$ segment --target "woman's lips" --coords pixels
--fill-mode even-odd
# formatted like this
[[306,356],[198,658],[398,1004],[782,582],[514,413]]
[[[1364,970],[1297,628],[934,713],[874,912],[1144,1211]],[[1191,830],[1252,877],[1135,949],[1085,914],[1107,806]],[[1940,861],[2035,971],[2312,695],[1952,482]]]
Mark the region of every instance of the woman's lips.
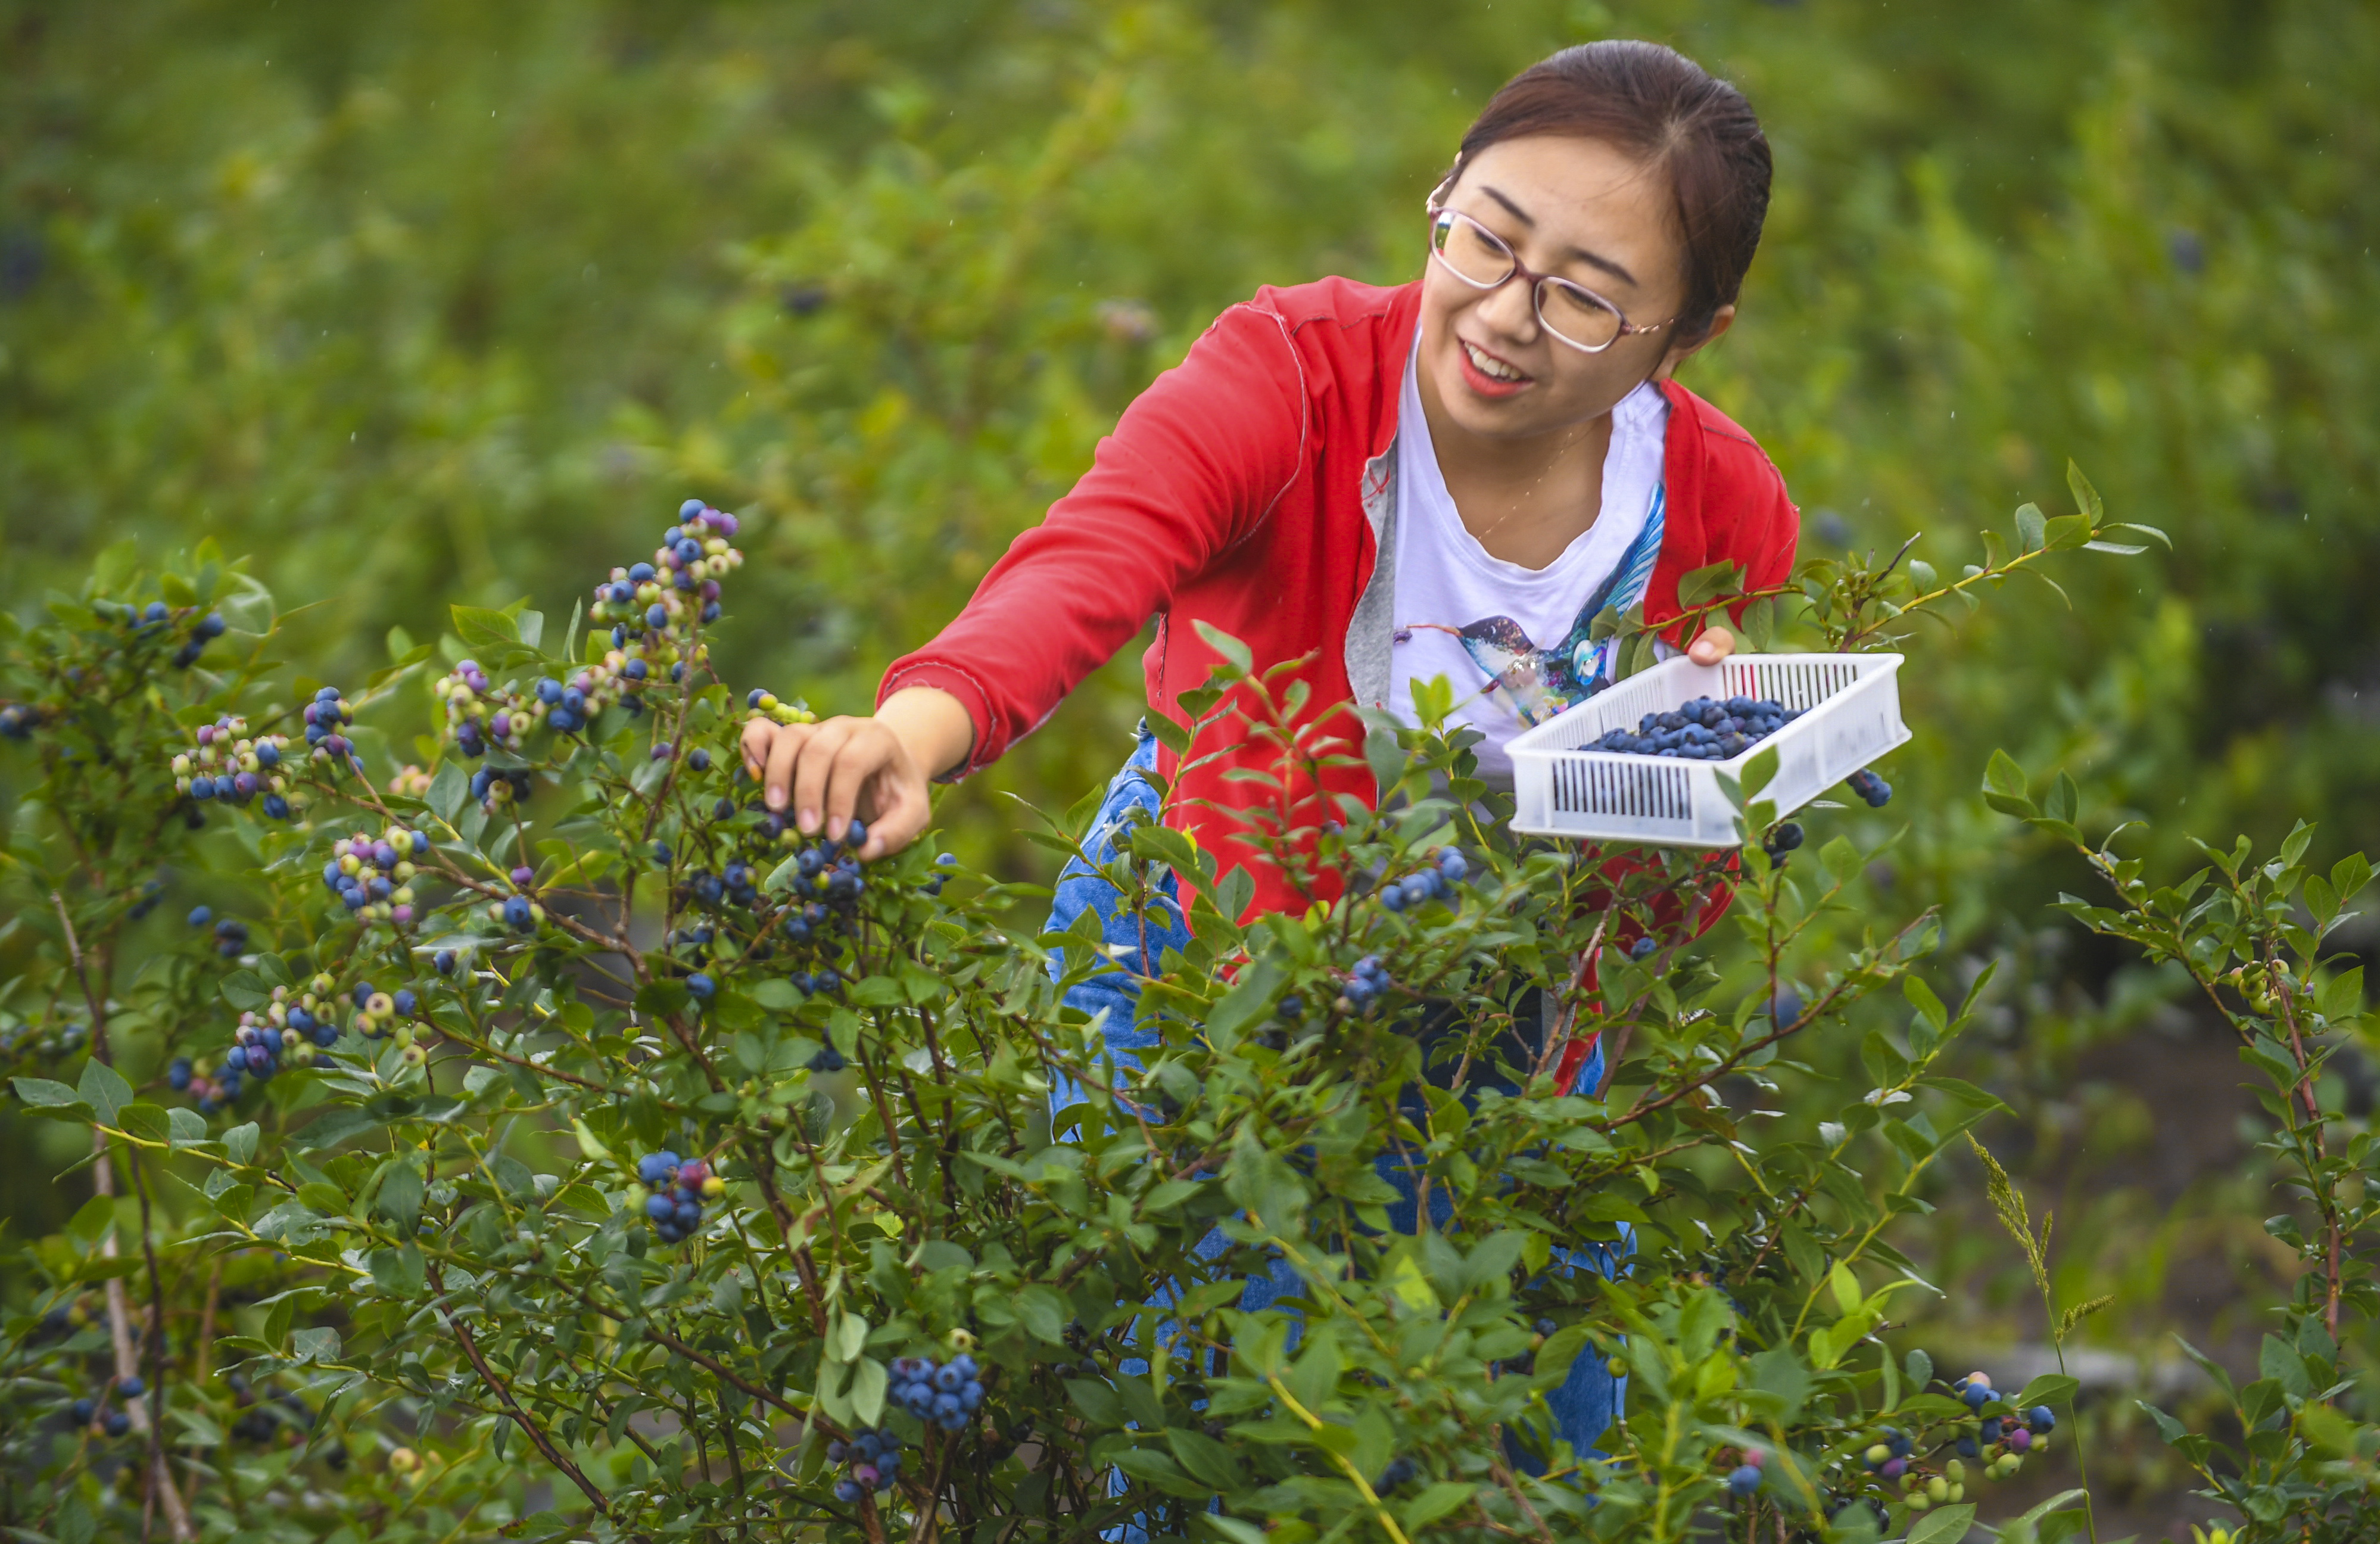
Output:
[[[1488,374],[1474,362],[1470,346],[1458,338],[1457,348],[1463,381],[1475,395],[1492,399],[1510,398],[1535,383],[1531,378],[1507,379]],[[1497,358],[1485,349],[1479,351],[1510,369],[1509,362]]]

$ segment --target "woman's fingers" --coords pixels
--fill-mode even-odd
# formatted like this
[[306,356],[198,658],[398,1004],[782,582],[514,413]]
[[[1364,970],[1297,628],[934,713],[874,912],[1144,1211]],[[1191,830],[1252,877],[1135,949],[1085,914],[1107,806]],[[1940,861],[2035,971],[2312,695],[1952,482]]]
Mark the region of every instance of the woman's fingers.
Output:
[[1688,650],[1689,657],[1699,665],[1714,665],[1730,656],[1735,651],[1736,642],[1734,635],[1726,627],[1714,626],[1706,628],[1692,643]]
[[746,772],[756,781],[762,780],[767,768],[770,752],[779,726],[771,720],[756,716],[747,721],[740,738],[740,746]]
[[863,860],[869,861],[905,848],[923,832],[930,817],[930,799],[927,781],[905,757],[897,757],[878,772],[869,792],[874,810],[869,821],[869,837],[860,851]]
[[820,723],[782,725],[756,720],[747,725],[740,744],[747,766],[762,781],[764,803],[772,810],[790,813],[797,829],[808,836],[822,833],[838,842],[855,815],[867,821],[869,834],[862,857],[871,859],[902,849],[922,833],[931,817],[929,783],[900,736],[876,719],[841,716]]
[[795,771],[803,748],[819,731],[815,724],[772,725],[763,771],[764,802],[770,809],[783,813],[792,805]]
[[816,834],[822,829],[831,777],[838,753],[852,736],[856,721],[840,716],[817,724],[804,742],[793,763],[789,807],[797,829],[805,834]]

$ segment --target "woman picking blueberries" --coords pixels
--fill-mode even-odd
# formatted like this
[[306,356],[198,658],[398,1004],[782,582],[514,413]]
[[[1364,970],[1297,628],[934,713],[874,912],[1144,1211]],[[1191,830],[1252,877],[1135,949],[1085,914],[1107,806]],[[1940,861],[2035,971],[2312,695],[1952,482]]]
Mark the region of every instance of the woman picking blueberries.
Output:
[[[1291,660],[1310,691],[1300,715],[1352,760],[1297,794],[1323,818],[1322,796],[1377,796],[1360,757],[1362,704],[1414,721],[1414,681],[1447,678],[1485,778],[1509,780],[1511,737],[1610,684],[1613,643],[1588,637],[1598,613],[1634,606],[1700,663],[1717,663],[1736,643],[1720,626],[1684,638],[1680,577],[1712,563],[1741,564],[1747,589],[1778,585],[1791,571],[1798,520],[1778,471],[1745,432],[1673,379],[1679,365],[1730,327],[1769,200],[1770,150],[1744,97],[1672,50],[1611,41],[1567,49],[1520,74],[1488,102],[1427,204],[1427,253],[1417,280],[1384,289],[1337,278],[1262,291],[1222,313],[1187,355],[1133,402],[1081,480],[993,566],[965,610],[938,638],[886,672],[875,713],[787,727],[755,719],[742,745],[769,806],[832,838],[863,815],[868,858],[903,847],[926,828],[929,785],[992,762],[1154,615],[1158,632],[1144,659],[1148,701],[1172,719],[1218,659],[1196,623],[1247,644],[1258,671]],[[1272,751],[1233,733],[1229,699],[1179,759],[1144,728],[1086,843],[1102,862],[1133,810],[1172,821],[1257,881],[1250,911],[1303,911],[1316,898],[1245,841],[1250,783],[1227,775],[1237,765],[1275,772]],[[1096,909],[1112,943],[1137,950],[1145,938],[1102,879],[1076,863],[1060,879],[1051,930]],[[1078,988],[1073,1004],[1105,1017],[1106,1043],[1123,1063],[1159,1037],[1133,1022],[1134,978],[1118,970]],[[1609,1379],[1583,1357],[1555,1410],[1575,1449],[1587,1449],[1614,1410]],[[1149,967],[1186,940],[1178,902],[1148,919]],[[1579,1086],[1601,1079],[1601,1052],[1580,1044],[1562,1064]],[[1174,798],[1162,811],[1150,772],[1173,782]]]

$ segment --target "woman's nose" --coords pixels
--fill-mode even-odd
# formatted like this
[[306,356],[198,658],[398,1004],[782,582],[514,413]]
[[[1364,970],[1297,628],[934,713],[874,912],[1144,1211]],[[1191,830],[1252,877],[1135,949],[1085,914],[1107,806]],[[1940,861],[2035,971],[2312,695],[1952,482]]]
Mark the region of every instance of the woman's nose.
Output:
[[1533,287],[1525,279],[1516,276],[1482,298],[1476,311],[1485,322],[1501,335],[1517,343],[1524,344],[1536,341],[1539,326],[1535,309]]

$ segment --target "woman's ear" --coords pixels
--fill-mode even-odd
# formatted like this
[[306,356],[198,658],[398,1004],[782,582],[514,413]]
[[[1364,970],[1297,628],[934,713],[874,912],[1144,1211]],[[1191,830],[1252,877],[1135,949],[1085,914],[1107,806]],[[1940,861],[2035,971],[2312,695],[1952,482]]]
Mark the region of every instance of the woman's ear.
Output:
[[1708,325],[1693,343],[1674,346],[1665,356],[1651,378],[1657,382],[1666,382],[1674,376],[1676,369],[1702,348],[1726,333],[1731,325],[1737,308],[1732,303],[1721,307],[1717,310]]

